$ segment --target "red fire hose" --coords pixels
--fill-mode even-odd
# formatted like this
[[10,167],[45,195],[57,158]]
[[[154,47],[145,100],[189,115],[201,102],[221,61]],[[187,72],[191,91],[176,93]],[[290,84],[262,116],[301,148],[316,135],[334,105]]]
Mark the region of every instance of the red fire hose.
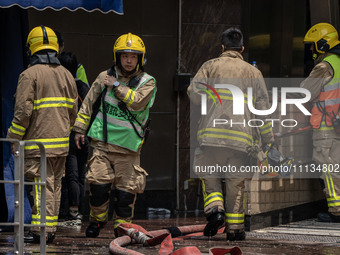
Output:
[[[201,255],[201,253],[197,247],[192,246],[183,248],[173,251],[174,247],[172,241],[172,236],[174,236],[175,240],[187,238],[193,236],[202,236],[205,225],[196,225],[176,227],[172,227],[167,229],[155,230],[149,232],[140,226],[132,223],[124,223],[119,225],[117,229],[119,237],[111,241],[109,249],[112,254],[123,255],[144,255],[141,253],[123,247],[125,246],[136,243],[150,246],[161,245],[159,252],[160,255]],[[242,251],[237,247],[230,248],[213,248],[209,250],[209,255],[222,255],[226,254],[237,255],[241,255]],[[222,233],[224,229],[220,229],[218,233]]]

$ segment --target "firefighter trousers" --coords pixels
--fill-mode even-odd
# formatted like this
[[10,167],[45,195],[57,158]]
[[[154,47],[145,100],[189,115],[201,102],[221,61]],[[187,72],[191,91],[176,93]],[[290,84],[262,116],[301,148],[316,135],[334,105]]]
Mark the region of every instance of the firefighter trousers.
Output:
[[116,228],[118,224],[132,221],[136,196],[137,193],[143,193],[145,187],[147,174],[145,170],[139,166],[140,162],[140,152],[125,154],[127,153],[106,152],[94,147],[92,158],[89,161],[88,166],[89,168],[86,176],[87,182],[90,186],[90,217],[91,215],[90,221],[105,224],[108,219],[108,210],[110,194],[111,190],[114,190],[114,209],[114,225]]
[[[207,217],[213,212],[217,211],[225,213],[225,219],[227,231],[237,230],[244,230],[244,209],[245,205],[244,200],[245,175],[240,174],[237,172],[229,172],[223,173],[223,177],[215,173],[201,175],[203,197],[204,201],[204,212]],[[234,170],[241,169],[239,168],[247,163],[247,154],[233,149],[213,147],[202,147],[195,156],[194,165],[205,166],[233,166]],[[225,185],[223,185],[223,180],[225,180]]]
[[[46,233],[52,233],[56,232],[60,204],[61,188],[61,179],[64,174],[66,157],[47,157],[46,162]],[[32,209],[32,217],[31,224],[36,225],[40,225],[41,209],[41,185],[28,185],[24,188],[26,188]],[[36,182],[41,182],[40,177],[40,158],[30,158],[25,160],[25,176],[27,181]],[[31,231],[37,234],[40,234],[40,227],[31,227]]]
[[327,201],[328,207],[329,212],[337,216],[340,216],[340,175],[339,171],[340,159],[340,139],[321,139],[319,140],[313,140],[313,160],[315,163],[315,167],[319,167],[322,171],[322,178],[324,182],[324,193],[326,197]]

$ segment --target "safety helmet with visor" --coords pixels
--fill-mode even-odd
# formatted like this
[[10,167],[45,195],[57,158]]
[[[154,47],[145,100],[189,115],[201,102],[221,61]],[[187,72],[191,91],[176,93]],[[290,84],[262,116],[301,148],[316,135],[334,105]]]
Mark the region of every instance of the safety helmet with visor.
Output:
[[116,41],[113,48],[114,62],[115,65],[120,66],[120,54],[124,52],[130,52],[137,53],[138,55],[138,63],[136,69],[137,71],[139,68],[139,66],[143,67],[146,61],[145,55],[146,51],[145,45],[142,39],[138,36],[131,33],[121,35]]
[[[304,38],[304,44],[313,43],[314,47],[317,53],[324,53],[328,51],[340,43],[338,39],[338,33],[336,29],[330,24],[326,23],[318,23],[310,28],[307,32]],[[316,57],[316,53],[313,57],[314,58]]]

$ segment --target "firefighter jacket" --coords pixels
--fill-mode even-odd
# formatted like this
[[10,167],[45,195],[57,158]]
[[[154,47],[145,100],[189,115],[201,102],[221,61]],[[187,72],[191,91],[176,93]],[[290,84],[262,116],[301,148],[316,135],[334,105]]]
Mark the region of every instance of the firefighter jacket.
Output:
[[329,138],[335,138],[340,139],[340,135],[335,133],[332,123],[332,118],[339,114],[340,96],[340,59],[339,55],[330,53],[320,54],[317,60],[317,63],[308,77],[301,83],[300,87],[307,89],[311,92],[311,101],[313,102],[312,115],[310,119],[310,122],[313,128],[313,139],[315,140]]
[[[155,79],[151,76],[142,71],[138,71],[128,76],[123,76],[120,70],[116,66],[116,72],[118,76],[117,80],[121,83],[119,86],[113,89],[108,88],[105,98],[105,102],[107,117],[107,143],[103,143],[103,104],[100,109],[88,132],[88,136],[92,137],[91,145],[105,151],[111,152],[128,153],[139,151],[144,139],[138,136],[130,120],[133,122],[138,132],[142,133],[140,124],[144,125],[149,115],[149,109],[153,104],[155,97],[156,90]],[[82,106],[78,114],[74,128],[74,131],[85,135],[89,127],[91,116],[93,112],[93,105],[105,87],[104,80],[108,72],[106,71],[100,73],[92,85],[88,94],[84,101]],[[136,120],[132,119],[130,115],[122,110],[118,107],[119,102],[124,102],[131,114],[133,114]],[[135,77],[139,77],[139,83],[134,87],[128,87],[129,81]]]
[[[46,150],[47,157],[67,156],[69,148],[69,138],[70,132],[76,118],[77,110],[77,87],[74,78],[70,72],[62,66],[58,64],[35,64],[20,74],[15,98],[16,100],[13,120],[7,134],[7,138],[14,138],[20,140],[42,142]],[[40,157],[40,152],[37,145],[25,145],[25,157]]]
[[[191,101],[195,104],[201,104],[202,94],[210,92],[217,103],[216,106],[211,96],[207,97],[207,108],[206,115],[201,114],[199,122],[197,137],[200,146],[205,146],[224,147],[246,152],[252,147],[257,139],[261,139],[264,144],[273,142],[272,123],[264,120],[269,116],[255,116],[250,111],[247,104],[248,100],[252,100],[254,108],[258,110],[266,110],[270,108],[266,86],[262,75],[260,71],[243,60],[242,56],[239,52],[233,51],[225,51],[217,58],[208,61],[204,63],[195,76],[188,89],[188,94]],[[216,84],[232,84],[237,87],[242,91],[243,97],[237,97],[231,93],[229,89],[216,89],[216,95],[210,91],[207,91],[207,87],[203,86],[202,83],[206,83],[212,87]],[[244,115],[233,115],[233,101],[244,103]],[[249,125],[249,121],[256,118],[262,120],[254,127],[253,123]],[[252,98],[248,98],[247,91],[250,86],[253,89]],[[224,124],[214,125],[216,119],[223,120]],[[221,102],[218,101],[217,93],[220,96]]]

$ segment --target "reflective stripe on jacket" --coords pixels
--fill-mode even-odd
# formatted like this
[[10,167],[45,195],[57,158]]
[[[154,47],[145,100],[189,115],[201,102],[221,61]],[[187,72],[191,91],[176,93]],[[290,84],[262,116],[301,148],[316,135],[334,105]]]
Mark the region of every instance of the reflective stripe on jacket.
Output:
[[[333,77],[328,83],[324,85],[320,93],[318,100],[314,105],[312,109],[312,115],[310,119],[310,122],[314,129],[332,128],[332,119],[336,119],[336,116],[340,116],[339,105],[340,107],[340,57],[337,55],[331,55],[322,60],[329,63],[333,69],[334,73]],[[325,120],[325,125],[321,125],[321,121]]]

